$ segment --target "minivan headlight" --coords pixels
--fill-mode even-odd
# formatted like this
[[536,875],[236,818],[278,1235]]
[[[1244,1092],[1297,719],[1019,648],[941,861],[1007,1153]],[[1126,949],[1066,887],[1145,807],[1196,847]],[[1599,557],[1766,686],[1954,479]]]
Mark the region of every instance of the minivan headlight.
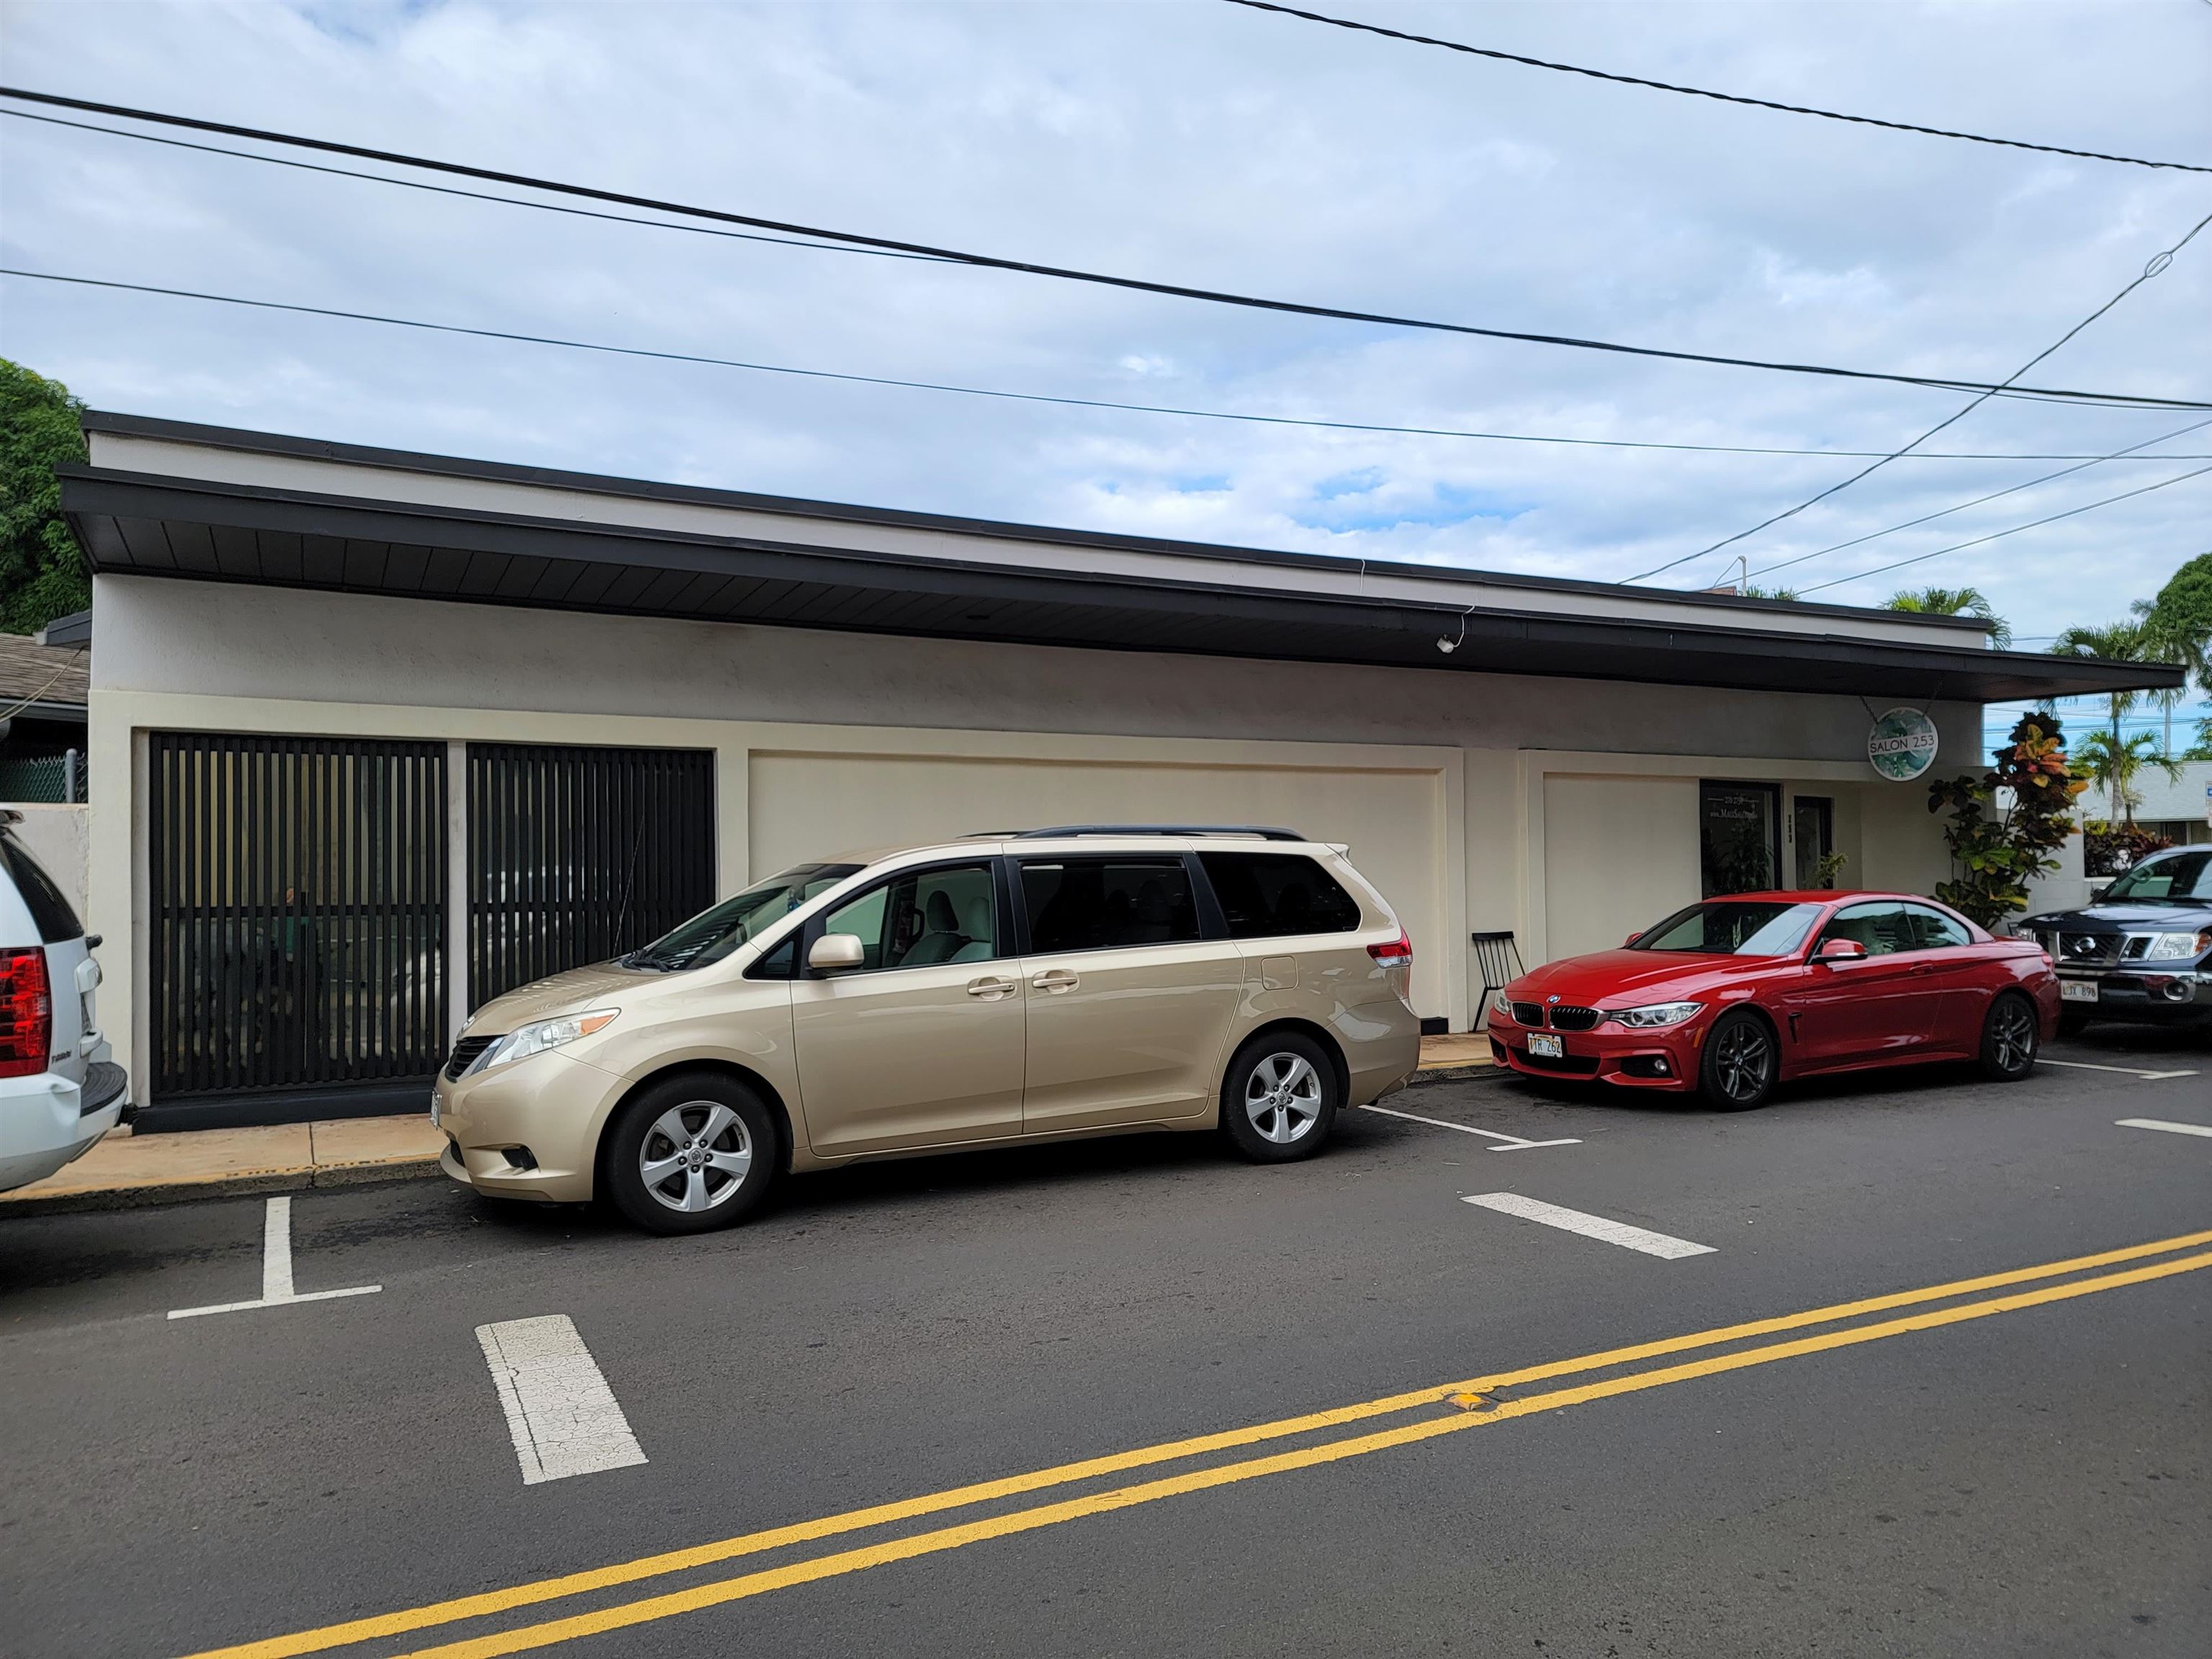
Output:
[[1686,1022],[1700,1012],[1704,1005],[1694,1000],[1646,1006],[1608,1012],[1607,1017],[1616,1024],[1632,1029],[1644,1029],[1673,1026]]
[[605,1029],[617,1018],[619,1010],[605,1009],[562,1016],[526,1024],[497,1039],[470,1070],[477,1074],[559,1047]]
[[1489,1005],[1489,1011],[1494,1016],[1510,1019],[1511,1016],[1511,1003],[1505,991],[1502,988],[1493,994]]
[[2142,959],[2148,960],[2182,960],[2193,958],[2212,947],[2212,931],[2194,933],[2161,933],[2150,936]]

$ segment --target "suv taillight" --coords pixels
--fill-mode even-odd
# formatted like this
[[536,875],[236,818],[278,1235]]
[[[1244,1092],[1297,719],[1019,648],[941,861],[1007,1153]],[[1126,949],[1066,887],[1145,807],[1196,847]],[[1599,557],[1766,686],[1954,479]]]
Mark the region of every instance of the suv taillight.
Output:
[[1366,948],[1371,957],[1384,967],[1410,967],[1413,958],[1413,949],[1408,934],[1402,928],[1397,940],[1389,943],[1371,945]]
[[46,1071],[52,1025],[52,1000],[44,950],[33,948],[0,951],[0,1078],[33,1075]]

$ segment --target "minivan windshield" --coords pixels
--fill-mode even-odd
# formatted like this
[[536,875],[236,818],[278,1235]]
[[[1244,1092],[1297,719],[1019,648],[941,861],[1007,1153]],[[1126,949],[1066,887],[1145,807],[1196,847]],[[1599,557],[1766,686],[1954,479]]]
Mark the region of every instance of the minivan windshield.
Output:
[[2112,884],[2102,896],[2104,901],[2121,900],[2146,901],[2176,899],[2212,899],[2212,851],[2190,851],[2148,860],[2135,866]]
[[1714,901],[1687,907],[1638,937],[1628,948],[1644,951],[1752,956],[1784,956],[1797,951],[1824,908],[1820,903],[1750,901]]
[[814,897],[858,872],[862,866],[854,864],[815,863],[793,866],[693,917],[659,939],[616,961],[618,966],[647,971],[677,972],[719,961]]

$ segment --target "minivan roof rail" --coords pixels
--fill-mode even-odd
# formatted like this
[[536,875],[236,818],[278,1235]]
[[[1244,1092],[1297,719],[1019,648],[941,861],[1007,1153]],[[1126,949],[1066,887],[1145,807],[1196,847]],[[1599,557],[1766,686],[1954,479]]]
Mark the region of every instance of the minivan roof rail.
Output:
[[1309,838],[1296,831],[1283,828],[1255,825],[1187,824],[1124,824],[1098,823],[1048,827],[1014,832],[1011,839],[1060,838],[1092,836],[1217,836],[1252,837],[1271,841],[1303,842]]

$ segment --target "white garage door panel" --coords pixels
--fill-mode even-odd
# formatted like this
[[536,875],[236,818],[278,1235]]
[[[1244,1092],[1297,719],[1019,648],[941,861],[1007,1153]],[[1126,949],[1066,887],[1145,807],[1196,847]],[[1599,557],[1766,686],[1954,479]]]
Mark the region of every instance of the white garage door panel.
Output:
[[1620,946],[1630,931],[1647,927],[1700,896],[1698,831],[1698,788],[1695,779],[1606,776],[1549,775],[1544,781],[1546,957],[1552,959]]
[[1415,1003],[1423,1014],[1445,1014],[1441,952],[1446,943],[1440,773],[1426,771],[1363,771],[1263,767],[1188,767],[1064,761],[1006,761],[933,756],[848,755],[755,751],[750,771],[750,850],[754,878],[830,852],[1058,823],[1168,822],[1282,824],[1321,841],[1349,843],[1353,861],[1398,912],[1416,945]]

